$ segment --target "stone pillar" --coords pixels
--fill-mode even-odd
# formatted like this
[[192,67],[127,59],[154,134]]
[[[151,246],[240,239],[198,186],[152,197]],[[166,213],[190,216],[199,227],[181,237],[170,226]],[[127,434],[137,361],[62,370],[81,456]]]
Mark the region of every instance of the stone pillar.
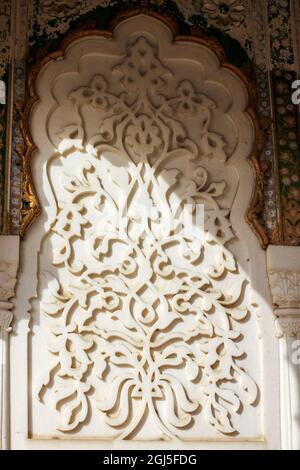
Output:
[[9,448],[9,338],[10,326],[13,316],[12,312],[13,304],[10,300],[15,294],[16,275],[19,263],[19,236],[0,236],[0,362],[1,366],[0,379],[0,449],[4,450]]
[[280,360],[281,428],[282,439],[281,440],[283,450],[300,450],[300,247],[276,246],[270,246],[268,249],[268,272],[278,335],[279,340]]

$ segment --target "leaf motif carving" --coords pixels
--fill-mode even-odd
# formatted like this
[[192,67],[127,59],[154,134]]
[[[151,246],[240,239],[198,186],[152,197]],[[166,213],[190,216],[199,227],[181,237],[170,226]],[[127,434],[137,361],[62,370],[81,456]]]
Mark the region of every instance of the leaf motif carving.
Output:
[[[113,429],[117,438],[126,438],[139,431],[146,419],[151,419],[163,439],[183,438],[187,428],[193,427],[200,414],[215,432],[230,435],[238,432],[236,417],[243,407],[256,402],[258,389],[254,381],[241,366],[245,355],[240,327],[251,315],[247,300],[245,283],[234,256],[227,248],[227,243],[235,236],[230,221],[230,208],[224,204],[227,182],[214,177],[213,167],[223,164],[227,158],[225,138],[211,131],[211,121],[218,106],[189,80],[179,80],[160,58],[158,48],[142,36],[127,43],[127,53],[115,67],[113,84],[98,73],[69,94],[69,104],[76,115],[76,122],[61,130],[57,157],[60,163],[58,181],[50,174],[51,186],[61,194],[49,235],[53,256],[49,272],[55,270],[56,277],[46,273],[42,298],[42,308],[48,319],[51,340],[48,349],[56,365],[41,377],[41,389],[53,393],[55,407],[61,419],[58,429],[64,433],[75,432],[88,421],[90,411],[100,413],[105,423]],[[96,117],[97,128],[92,136],[85,122],[89,113]],[[204,206],[204,226],[194,221],[198,204]],[[196,143],[189,132],[189,122],[197,123],[199,138]]]

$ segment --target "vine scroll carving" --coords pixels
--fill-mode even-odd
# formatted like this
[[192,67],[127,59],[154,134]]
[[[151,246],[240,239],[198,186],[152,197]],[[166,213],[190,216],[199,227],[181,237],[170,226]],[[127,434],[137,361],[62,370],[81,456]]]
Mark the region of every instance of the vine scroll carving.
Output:
[[[217,58],[207,49],[203,64],[188,63],[189,73],[177,66],[176,57],[166,58],[164,48],[151,32],[152,23],[163,36],[170,37],[166,26],[151,18],[145,31],[134,18],[117,28],[116,38],[104,46],[105,38],[83,37],[82,49],[71,46],[65,60],[78,63],[78,69],[70,72],[63,64],[56,70],[53,62],[44,69],[56,72],[46,125],[48,141],[54,150],[44,161],[44,185],[48,206],[40,261],[38,303],[41,315],[33,357],[41,350],[48,367],[40,367],[36,358],[33,364],[33,379],[38,407],[53,406],[57,420],[55,426],[60,434],[79,433],[92,421],[99,420],[97,435],[126,439],[174,439],[191,440],[193,436],[218,435],[236,436],[240,431],[238,421],[244,409],[256,413],[258,385],[248,370],[243,331],[243,324],[255,322],[249,301],[247,280],[228,244],[237,237],[229,219],[238,183],[236,174],[227,161],[242,146],[235,119],[240,114],[226,85],[234,75],[228,70],[222,70],[225,85],[214,83],[205,67],[216,73]],[[244,113],[241,119],[249,125],[249,117]],[[107,47],[104,52],[96,53],[98,47]],[[198,207],[205,209],[197,219]]]

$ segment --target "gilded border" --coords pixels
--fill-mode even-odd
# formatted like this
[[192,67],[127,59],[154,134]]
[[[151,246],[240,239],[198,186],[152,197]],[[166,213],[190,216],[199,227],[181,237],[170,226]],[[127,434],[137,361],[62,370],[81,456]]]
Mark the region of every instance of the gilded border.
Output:
[[268,236],[265,228],[261,223],[259,219],[263,210],[264,200],[263,188],[264,184],[263,172],[260,165],[259,157],[262,150],[265,138],[257,113],[257,94],[255,82],[249,78],[237,67],[227,62],[227,58],[223,48],[219,41],[214,38],[208,37],[201,31],[200,35],[191,34],[186,36],[180,35],[177,20],[168,14],[161,14],[145,7],[133,9],[119,12],[111,21],[107,29],[87,29],[71,32],[61,43],[60,49],[50,53],[37,61],[28,74],[27,87],[27,100],[22,110],[19,105],[20,121],[20,126],[25,146],[25,150],[22,156],[23,166],[22,203],[20,235],[24,236],[27,230],[40,213],[40,207],[31,174],[30,163],[36,150],[29,128],[30,118],[34,105],[39,101],[35,89],[35,82],[40,71],[49,63],[65,56],[66,49],[77,40],[89,36],[98,36],[112,39],[114,30],[123,21],[141,14],[145,14],[161,21],[168,26],[172,33],[174,42],[187,41],[203,45],[213,51],[217,56],[222,67],[227,68],[242,81],[248,91],[249,103],[246,112],[249,116],[253,124],[255,135],[255,144],[250,159],[255,175],[255,186],[250,204],[247,211],[246,220],[259,239],[263,249],[268,246]]

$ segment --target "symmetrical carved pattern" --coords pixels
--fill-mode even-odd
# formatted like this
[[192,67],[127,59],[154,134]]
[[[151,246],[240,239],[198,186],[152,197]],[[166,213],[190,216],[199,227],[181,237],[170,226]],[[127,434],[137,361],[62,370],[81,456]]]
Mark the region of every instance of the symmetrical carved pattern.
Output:
[[299,263],[300,259],[299,255],[298,248],[294,247],[283,246],[281,247],[269,247],[267,255],[268,257],[268,274],[270,287],[276,320],[276,325],[277,333],[278,337],[289,336],[293,337],[300,332],[300,278]]
[[285,335],[289,337],[295,337],[300,334],[300,316],[281,316],[277,317],[275,322],[277,333],[277,337],[280,338],[284,337]]
[[277,306],[281,308],[300,308],[300,272],[292,271],[269,271],[269,277],[270,285],[272,293],[273,303]]
[[[189,80],[176,81],[174,74],[159,58],[157,47],[141,36],[128,45],[128,54],[113,70],[119,74],[119,92],[112,92],[106,78],[98,73],[85,85],[73,90],[68,97],[74,113],[74,122],[59,133],[58,153],[48,161],[48,175],[55,159],[61,168],[58,178],[49,179],[58,203],[49,234],[53,251],[53,264],[58,270],[57,276],[44,272],[43,311],[50,318],[51,342],[49,349],[56,359],[41,380],[39,395],[49,388],[61,417],[58,429],[64,432],[75,430],[88,419],[89,408],[98,408],[110,426],[117,429],[119,438],[129,438],[139,429],[146,416],[150,416],[163,438],[183,437],[182,431],[193,424],[193,415],[202,412],[215,430],[225,434],[236,433],[235,416],[247,402],[252,405],[257,399],[257,386],[241,365],[244,352],[239,325],[250,315],[244,280],[233,256],[224,245],[234,237],[228,216],[230,209],[220,203],[226,188],[226,181],[213,181],[201,162],[209,158],[220,164],[226,161],[225,139],[210,129],[212,113],[217,106]],[[204,227],[190,223],[199,204],[204,205]],[[197,124],[199,138],[196,143],[188,135],[190,122]],[[86,121],[91,114],[97,116],[98,130],[87,129]]]

